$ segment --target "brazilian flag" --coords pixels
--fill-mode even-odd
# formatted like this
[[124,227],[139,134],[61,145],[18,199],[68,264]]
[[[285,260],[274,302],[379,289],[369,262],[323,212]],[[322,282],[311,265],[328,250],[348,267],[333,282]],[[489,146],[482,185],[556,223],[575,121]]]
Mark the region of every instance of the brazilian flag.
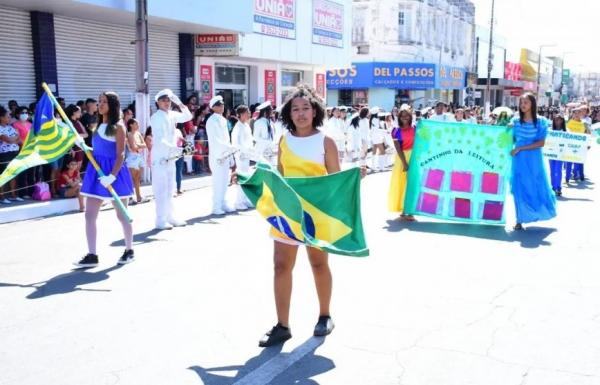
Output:
[[261,215],[272,225],[272,234],[277,238],[281,236],[335,254],[353,256],[368,256],[369,252],[363,230],[360,207],[360,170],[355,168],[329,175],[313,177],[295,177],[285,178],[271,165],[259,163],[252,175],[239,175],[239,181],[242,189]]
[[52,102],[45,92],[37,105],[32,127],[26,138],[19,154],[10,162],[5,170],[0,177],[0,187],[15,177],[21,172],[29,168],[53,162],[61,157],[72,148],[77,137],[67,125],[59,125],[54,116],[54,108]]

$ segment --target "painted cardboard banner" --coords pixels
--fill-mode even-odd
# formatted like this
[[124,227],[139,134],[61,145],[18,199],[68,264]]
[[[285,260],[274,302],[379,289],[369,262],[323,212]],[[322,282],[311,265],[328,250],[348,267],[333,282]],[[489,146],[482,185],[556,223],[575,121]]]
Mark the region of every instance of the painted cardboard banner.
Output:
[[343,48],[344,16],[344,6],[333,1],[325,0],[313,0],[313,10],[312,43],[317,44],[340,48]]
[[281,38],[292,39],[296,39],[296,5],[295,0],[254,0],[253,32],[257,33]]
[[404,204],[406,213],[428,216],[446,220],[474,223],[503,224],[505,220],[505,197],[511,170],[512,131],[506,127],[421,120],[417,128],[415,142],[410,161],[406,196]]
[[577,163],[585,163],[588,149],[588,144],[590,141],[590,135],[567,132],[550,130],[552,131],[548,131],[543,149],[543,154],[549,159]]

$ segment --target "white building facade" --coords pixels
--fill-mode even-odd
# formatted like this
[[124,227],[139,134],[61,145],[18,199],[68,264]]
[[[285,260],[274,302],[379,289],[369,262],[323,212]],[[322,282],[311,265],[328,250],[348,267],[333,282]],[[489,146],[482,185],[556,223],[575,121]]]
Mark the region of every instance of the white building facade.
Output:
[[[417,69],[423,64],[429,64],[435,67],[434,85],[429,82],[411,86],[409,82],[401,82],[393,88],[377,87],[369,87],[368,94],[369,104],[386,105],[411,101],[415,104],[430,104],[434,99],[463,104],[466,74],[473,71],[475,64],[475,32],[474,23],[475,9],[470,0],[355,0],[353,4],[354,16],[352,30],[352,43],[355,47],[352,63],[395,63],[414,64],[407,67]],[[347,104],[349,92],[341,92],[341,97]],[[458,71],[462,73],[463,84],[458,84],[457,78]],[[365,90],[359,90],[357,94],[364,96]],[[329,91],[330,96],[335,96],[335,92]],[[455,74],[454,79],[447,74]]]

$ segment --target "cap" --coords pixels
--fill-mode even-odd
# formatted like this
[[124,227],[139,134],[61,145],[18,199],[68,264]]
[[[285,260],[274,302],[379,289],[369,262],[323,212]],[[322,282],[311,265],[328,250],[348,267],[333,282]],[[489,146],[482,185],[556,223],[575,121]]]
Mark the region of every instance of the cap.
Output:
[[402,104],[399,110],[401,111],[404,110],[410,111],[411,109],[410,105],[406,104]]
[[272,106],[272,104],[270,100],[267,100],[256,107],[256,111],[261,111],[261,110]]
[[166,97],[171,98],[172,95],[173,97],[173,92],[172,90],[167,88],[168,89],[164,89],[158,92],[155,97],[155,101],[158,102],[159,99],[166,96]]
[[389,112],[379,112],[378,115],[378,117],[383,118],[388,117],[386,116],[391,116],[391,113]]
[[436,107],[440,105],[446,106],[447,105],[446,103],[442,101],[438,101],[435,105]]
[[377,114],[380,110],[380,108],[378,107],[372,107],[371,109],[370,107],[369,113],[372,114]]
[[338,107],[340,111],[347,111],[348,109],[348,107],[343,105],[342,105]]
[[214,96],[209,102],[209,107],[212,108],[216,105],[218,104],[221,105],[223,104],[223,97],[220,95],[216,95],[218,96]]

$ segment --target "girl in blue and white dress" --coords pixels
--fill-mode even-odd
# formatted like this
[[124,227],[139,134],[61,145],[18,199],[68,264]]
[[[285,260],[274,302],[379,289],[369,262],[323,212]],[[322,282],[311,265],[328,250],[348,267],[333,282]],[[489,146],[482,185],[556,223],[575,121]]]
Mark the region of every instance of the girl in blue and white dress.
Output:
[[[99,211],[104,200],[112,200],[112,196],[107,187],[111,185],[126,207],[129,198],[133,196],[132,178],[124,162],[127,136],[126,129],[122,123],[119,96],[113,92],[105,92],[99,96],[98,110],[99,116],[98,127],[92,138],[93,156],[105,175],[101,178],[92,165],[88,163],[80,193],[87,198],[85,215],[86,225],[86,234],[88,246],[88,254],[74,265],[81,267],[94,267],[98,265],[98,257],[96,253],[96,243],[97,231],[96,224]],[[126,264],[134,261],[134,253],[132,248],[133,234],[132,225],[125,216],[116,206],[113,202],[117,216],[122,225],[126,249],[117,264]]]
[[512,119],[510,124],[513,128],[514,147],[511,153],[513,158],[512,165],[511,186],[516,212],[516,224],[513,230],[524,230],[522,224],[551,219],[556,216],[556,205],[555,196],[550,187],[544,164],[542,151],[547,133],[548,123],[545,118],[537,116],[537,102],[535,96],[529,92],[519,98],[519,116]]

